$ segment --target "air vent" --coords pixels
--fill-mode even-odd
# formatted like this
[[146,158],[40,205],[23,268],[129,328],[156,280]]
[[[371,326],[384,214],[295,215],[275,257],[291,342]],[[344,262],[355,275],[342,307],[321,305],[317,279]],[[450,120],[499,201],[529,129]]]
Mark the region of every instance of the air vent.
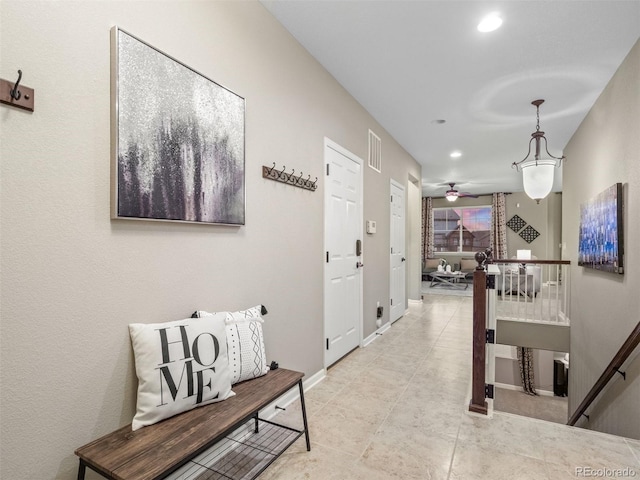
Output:
[[381,171],[381,139],[373,132],[369,129],[368,149],[369,147],[368,158],[368,164],[371,168],[380,173]]

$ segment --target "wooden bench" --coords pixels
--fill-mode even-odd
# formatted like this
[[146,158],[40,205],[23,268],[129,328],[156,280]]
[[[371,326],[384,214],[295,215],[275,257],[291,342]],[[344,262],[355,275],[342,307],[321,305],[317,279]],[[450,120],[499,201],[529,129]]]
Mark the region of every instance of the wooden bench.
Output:
[[[236,395],[221,402],[211,404],[182,413],[153,425],[132,431],[130,424],[79,448],[74,452],[79,458],[78,480],[83,480],[87,466],[108,479],[123,480],[152,480],[161,479],[181,468],[189,468],[189,463],[196,457],[211,448],[247,422],[255,421],[255,437],[244,444],[263,453],[264,449],[258,446],[261,429],[282,429],[286,437],[276,442],[281,450],[263,459],[252,469],[250,478],[255,478],[287,448],[304,433],[308,452],[310,445],[302,381],[303,373],[280,368],[269,371],[266,375],[234,385],[233,390]],[[301,431],[258,418],[259,411],[290,390],[298,384],[304,427]],[[232,476],[205,476],[205,478],[236,478]],[[252,456],[245,453],[240,455],[245,459]],[[215,471],[215,466],[210,468]]]

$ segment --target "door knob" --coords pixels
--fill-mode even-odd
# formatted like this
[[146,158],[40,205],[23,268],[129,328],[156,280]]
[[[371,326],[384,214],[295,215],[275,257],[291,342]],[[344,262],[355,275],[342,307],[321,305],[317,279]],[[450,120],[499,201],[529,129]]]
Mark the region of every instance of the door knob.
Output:
[[402,257],[401,261],[404,262],[406,261],[405,257]]
[[356,264],[356,268],[360,268],[364,266],[363,263],[362,263],[358,261]]

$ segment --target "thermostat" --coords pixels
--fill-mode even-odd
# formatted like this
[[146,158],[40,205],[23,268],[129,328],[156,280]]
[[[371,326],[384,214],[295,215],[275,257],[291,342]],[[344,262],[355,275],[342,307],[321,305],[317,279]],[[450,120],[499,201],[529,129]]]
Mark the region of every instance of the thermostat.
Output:
[[376,232],[376,221],[368,220],[366,222],[366,232],[369,234],[375,234]]

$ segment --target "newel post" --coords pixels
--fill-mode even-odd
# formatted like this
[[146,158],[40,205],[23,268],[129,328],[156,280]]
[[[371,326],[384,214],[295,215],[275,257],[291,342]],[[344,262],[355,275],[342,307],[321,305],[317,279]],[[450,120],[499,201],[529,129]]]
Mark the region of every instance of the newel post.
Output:
[[486,294],[487,276],[485,265],[490,260],[491,251],[476,253],[475,258],[478,264],[474,272],[473,279],[473,355],[472,378],[472,397],[469,406],[470,411],[487,415],[487,403],[485,400],[485,382],[486,374],[485,369],[486,365],[485,361],[486,347],[486,322],[487,300]]

